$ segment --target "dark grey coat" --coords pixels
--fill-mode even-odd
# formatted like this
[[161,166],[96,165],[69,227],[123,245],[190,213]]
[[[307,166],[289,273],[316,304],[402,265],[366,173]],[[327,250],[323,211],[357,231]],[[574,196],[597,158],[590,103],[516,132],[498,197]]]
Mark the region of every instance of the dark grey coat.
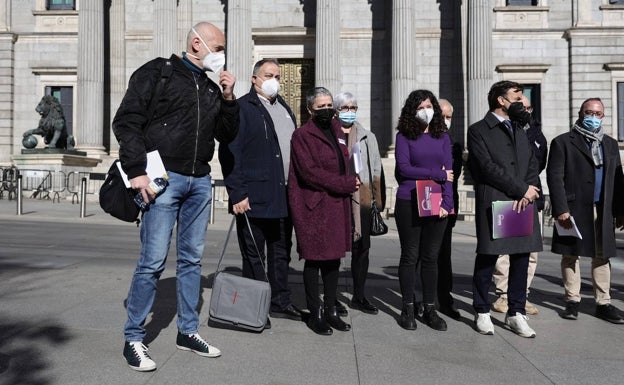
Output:
[[469,153],[468,166],[474,181],[476,210],[477,253],[491,255],[525,253],[542,250],[542,241],[536,206],[531,204],[527,209],[534,211],[534,230],[532,235],[524,237],[517,237],[497,239],[492,239],[492,202],[498,200],[521,200],[530,185],[537,186],[539,173],[537,161],[528,143],[526,133],[520,129],[515,130],[514,140],[504,124],[492,113],[488,112],[484,118],[469,127],[467,144]]
[[[583,238],[583,240],[568,236],[562,237],[553,229],[552,251],[557,254],[595,256],[594,203],[595,168],[587,142],[580,134],[572,131],[556,137],[551,143],[550,152],[547,169],[547,175],[553,218],[567,211],[573,216]],[[616,140],[605,135],[602,141],[604,163],[602,197],[602,241],[603,253],[606,258],[616,255],[615,230],[614,216],[623,215],[622,204],[623,178],[621,161]]]

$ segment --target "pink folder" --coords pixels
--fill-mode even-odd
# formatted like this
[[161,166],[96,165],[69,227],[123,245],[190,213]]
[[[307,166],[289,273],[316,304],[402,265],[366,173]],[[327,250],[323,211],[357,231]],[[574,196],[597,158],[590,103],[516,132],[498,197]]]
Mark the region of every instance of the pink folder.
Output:
[[494,239],[513,237],[522,237],[531,235],[533,233],[534,217],[534,211],[533,206],[529,206],[523,211],[519,213],[513,210],[513,201],[493,201],[492,206],[493,240]]
[[440,205],[442,201],[442,188],[440,184],[432,180],[416,180],[416,192],[418,203],[418,212],[420,217],[429,216],[435,216],[439,215]]

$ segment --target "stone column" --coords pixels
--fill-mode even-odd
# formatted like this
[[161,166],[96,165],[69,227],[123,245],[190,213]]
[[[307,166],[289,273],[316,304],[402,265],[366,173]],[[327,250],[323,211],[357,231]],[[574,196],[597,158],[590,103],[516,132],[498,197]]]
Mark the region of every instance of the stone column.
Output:
[[583,0],[575,0],[574,3],[577,8],[577,19],[575,25],[575,27],[591,26],[595,26],[597,23],[593,21],[592,16],[592,10],[593,6],[591,1]]
[[77,123],[74,129],[77,149],[87,152],[89,156],[97,156],[104,155],[103,136],[103,126],[104,70],[101,60],[104,54],[104,1],[83,1],[80,6],[79,15],[77,75]]
[[166,57],[170,57],[172,53],[177,53],[181,50],[178,46],[177,23],[177,0],[154,0],[154,20],[155,22],[153,40],[153,50],[154,56]]
[[192,6],[189,1],[182,1],[178,3],[177,17],[178,35],[177,49],[173,52],[181,53],[182,50],[186,50],[187,36],[190,30],[193,25],[193,19]]
[[5,31],[10,31],[11,15],[11,1],[7,0],[0,0],[0,31],[4,32]]
[[253,48],[251,22],[251,0],[229,0],[227,3],[228,8],[227,12],[227,41],[226,45],[227,51],[227,60],[226,69],[236,76],[235,94],[238,96],[245,94],[249,91],[251,85]]
[[[414,49],[414,3],[412,0],[392,0],[392,37],[391,92],[391,106],[392,128],[396,127],[401,110],[405,100],[409,94],[415,87],[415,75],[416,71]],[[388,151],[388,156],[393,158],[395,141],[395,135],[391,135],[392,143]]]
[[[110,86],[110,97],[111,119],[114,117],[124,95],[127,85],[125,59],[125,0],[117,0],[111,2],[110,11]],[[112,127],[108,127],[111,131],[110,136],[110,153],[116,157],[119,150],[119,145],[112,132]]]
[[468,59],[468,77],[467,82],[468,94],[467,98],[468,116],[468,126],[483,118],[488,109],[487,94],[493,82],[491,19],[492,10],[489,0],[471,0],[468,4]]
[[315,67],[315,85],[325,87],[334,95],[341,92],[340,69],[340,11],[339,6],[340,2],[335,0],[317,0],[316,16],[316,44]]

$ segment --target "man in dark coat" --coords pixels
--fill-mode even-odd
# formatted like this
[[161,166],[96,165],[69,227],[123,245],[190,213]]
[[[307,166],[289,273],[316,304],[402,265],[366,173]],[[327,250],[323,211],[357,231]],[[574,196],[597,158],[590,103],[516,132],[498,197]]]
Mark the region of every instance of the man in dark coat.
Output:
[[[508,298],[509,306],[505,322],[513,331],[524,337],[535,337],[535,333],[528,325],[525,312],[527,272],[529,253],[542,250],[542,243],[536,206],[532,204],[539,196],[538,181],[538,164],[531,149],[525,132],[512,126],[510,119],[517,120],[517,115],[524,113],[524,108],[521,101],[522,89],[520,84],[508,81],[501,81],[493,85],[488,94],[489,111],[484,118],[469,127],[468,134],[469,167],[475,183],[476,199],[476,223],[477,247],[473,278],[473,306],[477,314],[475,319],[477,331],[483,334],[491,335],[495,332],[490,317],[489,289],[495,264],[499,255],[510,254],[510,260]],[[533,211],[533,232],[527,236],[493,239],[492,202],[497,201],[512,201],[515,211],[529,210]]]
[[[276,59],[263,59],[254,64],[251,90],[237,101],[240,107],[240,127],[236,139],[229,144],[220,146],[219,155],[230,200],[230,211],[236,216],[238,240],[243,260],[242,267],[243,276],[258,280],[264,280],[268,277],[271,287],[271,315],[280,318],[301,319],[301,312],[291,303],[288,275],[292,237],[292,222],[288,211],[287,188],[287,178],[290,159],[290,140],[296,126],[296,120],[290,108],[279,94],[280,67]],[[263,260],[267,259],[267,272],[265,277]],[[249,228],[245,216],[245,212],[249,219]],[[264,328],[271,327],[268,322]],[[264,254],[266,245],[266,259]]]
[[580,299],[581,280],[579,266],[579,255],[592,257],[592,277],[597,317],[618,324],[624,324],[620,311],[610,304],[610,267],[609,258],[616,255],[615,226],[622,228],[624,209],[622,202],[622,193],[624,189],[624,180],[617,141],[604,134],[601,123],[604,117],[604,106],[599,98],[591,98],[584,101],[579,111],[579,117],[570,132],[558,136],[552,141],[547,170],[547,177],[552,207],[552,214],[560,226],[566,229],[572,228],[575,223],[582,238],[560,235],[557,228],[553,228],[552,252],[562,255],[561,265],[565,292],[566,307],[561,316],[567,319],[577,319]]

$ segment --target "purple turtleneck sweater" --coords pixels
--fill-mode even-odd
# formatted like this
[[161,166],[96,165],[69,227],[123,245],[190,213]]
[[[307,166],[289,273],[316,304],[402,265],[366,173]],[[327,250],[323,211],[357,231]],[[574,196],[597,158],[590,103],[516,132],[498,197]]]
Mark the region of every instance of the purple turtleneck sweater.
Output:
[[434,180],[441,184],[443,200],[441,206],[450,213],[453,208],[452,182],[446,181],[446,170],[452,170],[452,162],[451,141],[448,133],[444,133],[437,139],[426,133],[421,134],[414,140],[408,139],[401,133],[396,133],[395,150],[396,165],[395,173],[399,186],[396,195],[396,199],[411,200],[416,180]]

